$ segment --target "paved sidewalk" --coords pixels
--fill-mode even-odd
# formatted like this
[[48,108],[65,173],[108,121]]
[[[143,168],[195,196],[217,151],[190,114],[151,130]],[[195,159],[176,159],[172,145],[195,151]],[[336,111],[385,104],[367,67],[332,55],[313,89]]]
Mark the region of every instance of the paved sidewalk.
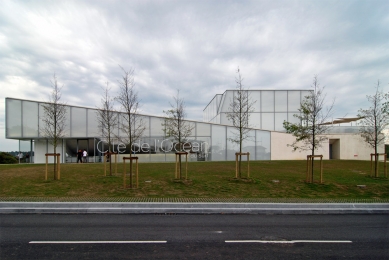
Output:
[[0,214],[65,214],[389,214],[389,203],[221,203],[217,202],[211,203],[194,203],[172,202],[0,202]]

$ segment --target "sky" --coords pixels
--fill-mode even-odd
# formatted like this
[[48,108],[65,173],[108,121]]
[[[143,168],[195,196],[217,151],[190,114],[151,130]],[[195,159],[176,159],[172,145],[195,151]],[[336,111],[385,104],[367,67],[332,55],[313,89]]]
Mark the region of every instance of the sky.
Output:
[[378,79],[383,92],[389,92],[389,0],[347,1],[313,0],[307,1],[299,0],[211,1],[200,0],[162,1],[99,0],[83,1],[16,1],[0,0],[0,151],[18,151],[18,141],[5,139],[5,98],[9,97],[48,102],[54,73],[61,87],[62,101],[70,105],[97,108],[101,103],[102,89],[108,81],[112,97],[118,93],[118,82],[123,74],[121,68],[134,71],[135,86],[141,103],[141,113],[160,116],[168,109],[178,89],[186,105],[187,119],[202,121],[202,111],[215,95],[236,87],[235,80],[238,67],[242,75],[244,87],[248,89],[311,89],[313,78],[317,74],[320,85],[325,87],[326,99],[329,104],[335,98],[334,117],[355,117],[359,109],[370,107],[365,96],[374,94]]

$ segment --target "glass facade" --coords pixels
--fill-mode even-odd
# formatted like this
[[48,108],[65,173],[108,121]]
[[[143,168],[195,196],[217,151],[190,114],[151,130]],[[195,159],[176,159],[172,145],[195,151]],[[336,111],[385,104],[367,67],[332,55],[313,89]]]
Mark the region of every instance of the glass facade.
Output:
[[[88,161],[98,162],[102,161],[102,154],[108,147],[107,142],[102,138],[98,123],[98,110],[93,108],[66,106],[66,124],[63,140],[57,150],[63,155],[62,162],[76,162],[76,153],[78,149],[86,149],[90,157]],[[42,133],[44,112],[41,102],[6,98],[6,138],[24,140],[34,140],[35,162],[44,162],[44,154],[53,150]],[[235,153],[239,147],[228,139],[233,137],[235,129],[229,126],[202,122],[188,121],[193,127],[192,134],[182,148],[190,153],[188,157],[189,161],[216,161],[235,160]],[[143,136],[131,147],[125,143],[125,134],[116,127],[113,132],[116,136],[113,141],[112,149],[122,154],[136,153],[141,161],[175,161],[175,152],[180,148],[174,140],[165,136],[165,132],[163,128],[164,118],[140,115],[141,121],[145,128]],[[270,160],[270,131],[251,129],[249,138],[243,142],[243,152],[251,152],[250,158],[258,160]],[[118,112],[119,122],[125,122],[124,114]]]
[[[300,104],[304,97],[308,95],[311,91],[307,90],[248,90],[251,101],[255,103],[253,105],[254,111],[250,115],[249,123],[250,127],[258,129],[273,131],[284,131],[283,125],[283,121],[296,122],[296,118],[292,116],[299,113]],[[216,95],[214,99],[210,102],[203,112],[203,116],[204,122],[207,122],[226,125],[232,125],[226,116],[229,111],[229,107],[233,97],[234,90],[228,90],[221,95]]]
[[218,113],[218,111],[222,97],[224,96],[220,94],[219,94],[215,96],[203,111],[203,121],[205,122],[218,123],[217,117]]

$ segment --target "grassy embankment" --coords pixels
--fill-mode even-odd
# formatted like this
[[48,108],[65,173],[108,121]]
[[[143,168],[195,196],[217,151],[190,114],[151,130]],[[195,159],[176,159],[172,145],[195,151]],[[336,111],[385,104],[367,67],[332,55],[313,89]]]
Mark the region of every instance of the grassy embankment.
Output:
[[[324,184],[319,184],[319,163],[315,162],[315,183],[311,184],[305,183],[306,161],[254,161],[250,163],[250,179],[235,180],[235,162],[197,162],[188,164],[188,181],[174,182],[174,163],[139,163],[139,189],[123,189],[122,164],[118,164],[118,173],[111,176],[104,176],[104,165],[91,163],[85,164],[61,164],[61,180],[53,181],[53,166],[49,167],[49,181],[44,181],[45,165],[40,164],[0,165],[0,199],[28,197],[85,198],[135,198],[292,198],[315,199],[341,199],[352,200],[375,199],[389,201],[389,180],[383,177],[383,163],[380,163],[381,178],[370,178],[370,161],[354,161],[333,160],[324,162]],[[365,188],[356,187],[365,184]]]

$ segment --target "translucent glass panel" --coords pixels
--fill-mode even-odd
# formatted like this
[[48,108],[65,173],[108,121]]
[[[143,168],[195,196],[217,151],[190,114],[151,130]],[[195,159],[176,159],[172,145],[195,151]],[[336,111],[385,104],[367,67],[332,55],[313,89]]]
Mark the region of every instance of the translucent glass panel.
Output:
[[66,137],[70,137],[71,135],[70,131],[71,123],[71,111],[70,113],[71,108],[68,106],[65,107],[66,112],[65,125],[64,132],[64,136]]
[[[234,142],[231,140],[239,140],[239,135],[238,130],[230,127],[228,127],[227,138],[227,160],[235,160],[236,156],[235,153],[239,152],[239,144],[238,142]],[[248,134],[247,138],[243,141],[242,146],[242,152],[250,152],[250,157],[255,160],[255,143],[256,141],[255,130],[251,130],[246,134]]]
[[[44,120],[46,116],[44,107],[45,103],[32,102],[30,102],[35,104],[40,107],[38,107],[39,112],[37,112],[36,117],[37,123],[39,127],[39,129],[38,133],[39,137],[43,137],[44,133],[44,130],[46,126]],[[66,137],[71,137],[70,129],[71,127],[71,110],[70,106],[65,106],[65,116],[64,125],[63,136]],[[86,125],[86,121],[84,118],[84,122],[82,126],[81,124],[81,128],[85,129]],[[85,137],[85,132],[84,135]]]
[[[115,126],[115,135],[117,135],[124,140],[128,139],[129,129],[128,123],[129,119],[128,120],[128,115],[124,113],[117,113],[116,115],[118,119],[118,123],[116,128]],[[134,123],[135,121],[134,129],[136,129],[137,133],[141,133],[139,131],[142,129],[144,129],[141,137],[149,136],[149,128],[150,124],[149,117],[140,115],[133,115],[132,119]]]
[[300,107],[301,100],[300,99],[300,91],[288,91],[288,112],[292,112],[296,111],[297,112]]
[[262,113],[262,125],[261,129],[272,130],[274,130],[274,113]]
[[257,130],[256,133],[256,154],[255,156],[256,160],[270,160],[271,150],[271,144],[270,146],[271,141],[270,132],[265,131],[261,131]]
[[19,100],[7,99],[7,105],[6,109],[7,117],[6,128],[6,134],[7,138],[18,137],[22,137],[22,120],[21,101]]
[[151,117],[150,118],[150,136],[153,137],[161,137],[165,136],[165,134],[163,130],[164,129],[163,122],[164,124],[164,120],[163,118]]
[[203,111],[203,121],[205,122],[209,122],[217,115],[218,111],[218,109],[222,95],[218,94],[220,95],[216,95]]
[[226,127],[222,126],[214,125],[212,125],[212,130],[211,151],[211,160],[214,161],[222,161],[226,160]]
[[288,100],[287,91],[275,91],[275,112],[287,112],[288,106],[287,108]]
[[88,109],[87,111],[88,119],[88,137],[101,136],[100,131],[98,123],[97,114],[97,110],[92,109]]
[[221,122],[220,118],[220,114],[218,115],[210,122],[216,124],[220,124]]
[[300,113],[295,112],[297,113],[288,113],[288,122],[293,123],[300,123],[300,120],[293,115],[298,114]]
[[283,126],[283,122],[286,121],[287,121],[287,113],[275,113],[275,129],[273,130],[278,131],[285,131],[285,130]]
[[255,159],[255,151],[256,135],[255,130],[250,130],[248,134],[248,138],[245,139],[242,144],[242,152],[249,152],[251,160]]
[[252,128],[262,129],[261,128],[261,113],[251,113],[249,119],[251,129]]
[[124,138],[124,140],[127,136],[127,134],[125,130],[123,130],[124,124],[125,126],[127,121],[128,121],[125,114],[123,113],[117,113],[118,120],[118,124],[117,129],[118,127],[117,133],[120,138]]
[[[39,103],[39,107],[38,110],[39,108],[38,116],[39,114],[38,123],[39,129],[39,133],[38,133],[41,138],[43,135],[43,130],[45,126],[45,124],[43,120],[45,115],[43,105],[42,103]],[[70,116],[69,112],[68,114],[67,112],[67,118],[71,117]],[[67,135],[70,136],[70,135],[71,134]]]
[[222,101],[221,108],[219,112],[229,112],[229,107],[233,99],[233,92],[235,91],[226,91],[223,95]]
[[197,161],[209,161],[210,159],[210,154],[211,142],[211,138],[210,136],[208,137],[198,137],[194,140],[192,140],[192,152],[194,152],[195,153],[190,156],[195,156],[197,157]]
[[210,124],[196,123],[196,135],[199,136],[210,136],[211,134],[211,126]]
[[38,137],[38,103],[35,102],[23,101],[22,104],[23,125],[23,137]]
[[310,96],[312,93],[312,91],[307,91],[309,90],[305,91],[301,91],[301,94],[300,99],[302,100],[308,96]]
[[150,117],[146,116],[139,116],[139,124],[142,124],[144,128],[143,136],[148,137],[146,136],[150,136]]
[[239,139],[239,135],[238,130],[232,127],[227,127],[227,160],[235,160],[235,153],[238,152],[239,152],[239,144],[232,141],[232,140],[236,140]]
[[254,112],[261,112],[261,91],[256,91],[254,90],[249,92],[249,97],[252,102],[256,102],[253,104]]
[[262,112],[274,112],[274,91],[262,91],[262,95],[261,99],[262,107],[261,105]]
[[71,107],[71,133],[72,137],[84,137],[87,135],[86,130],[86,124],[87,120],[86,113],[87,110],[85,108]]
[[232,123],[227,117],[227,113],[222,113],[218,116],[220,116],[220,124],[225,125],[232,125]]

